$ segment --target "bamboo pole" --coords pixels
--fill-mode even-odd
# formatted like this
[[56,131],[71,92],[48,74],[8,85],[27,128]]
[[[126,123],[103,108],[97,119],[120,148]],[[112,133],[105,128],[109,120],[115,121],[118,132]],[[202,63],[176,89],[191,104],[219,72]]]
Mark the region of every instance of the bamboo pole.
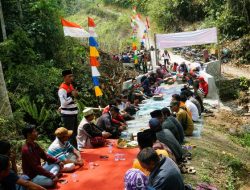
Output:
[[155,53],[156,65],[158,65],[158,58],[157,53],[158,55],[157,49],[156,36],[155,32],[154,34],[154,41],[155,49]]

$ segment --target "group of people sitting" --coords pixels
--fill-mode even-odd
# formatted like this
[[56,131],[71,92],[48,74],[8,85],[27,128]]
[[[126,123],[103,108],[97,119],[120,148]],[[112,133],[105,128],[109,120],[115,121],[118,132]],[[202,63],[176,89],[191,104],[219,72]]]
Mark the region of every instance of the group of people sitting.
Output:
[[[63,127],[61,127],[56,129],[55,134],[56,137],[46,152],[38,145],[36,141],[38,136],[38,133],[34,125],[27,125],[22,131],[23,134],[26,140],[22,147],[21,154],[23,176],[17,176],[17,170],[14,153],[13,155],[9,141],[0,141],[1,150],[0,153],[0,178],[1,184],[0,189],[16,190],[17,189],[41,190],[45,190],[45,188],[54,186],[62,175],[62,172],[70,172],[74,171],[76,166],[82,167],[83,163],[80,152],[69,143],[69,139],[74,132]],[[43,160],[44,164],[40,161]]]
[[[11,153],[11,147],[9,142],[5,141],[0,141],[0,188],[13,190],[17,188],[19,189],[44,190],[44,187],[50,187],[56,184],[63,172],[70,172],[75,170],[77,166],[81,167],[83,163],[79,150],[83,148],[92,148],[105,146],[108,138],[118,138],[127,126],[126,120],[134,119],[133,115],[139,110],[139,105],[143,100],[162,93],[160,85],[169,75],[165,68],[159,67],[154,74],[153,72],[144,75],[139,84],[136,79],[132,79],[132,84],[130,88],[122,92],[121,96],[105,107],[99,119],[95,121],[95,115],[92,108],[86,108],[83,112],[83,118],[78,127],[76,136],[77,146],[73,147],[69,140],[74,136],[74,131],[61,127],[57,128],[55,132],[56,137],[46,152],[36,143],[38,133],[35,127],[30,125],[24,128],[22,132],[26,140],[22,148],[22,170],[24,175],[18,176],[14,157]],[[203,103],[203,98],[208,94],[208,86],[203,77],[195,77],[192,74],[192,81],[182,89],[180,94],[173,94],[170,106],[170,110],[166,107],[160,110],[156,110],[150,113],[151,117],[149,124],[150,129],[144,131],[137,134],[138,143],[141,150],[137,157],[133,165],[134,169],[129,170],[125,177],[127,187],[136,185],[143,188],[143,184],[154,189],[175,189],[180,190],[184,188],[184,184],[177,166],[183,167],[182,163],[189,154],[182,149],[185,136],[192,136],[194,128],[194,123],[198,121],[201,114],[204,110]],[[138,179],[139,175],[144,180],[139,183]],[[137,183],[131,184],[133,182],[132,178],[136,178]],[[193,85],[193,92],[188,88]],[[186,74],[188,81],[191,79]],[[41,159],[45,162],[42,166]]]
[[186,166],[185,164],[192,154],[182,148],[185,136],[192,136],[194,128],[194,123],[198,121],[204,108],[200,103],[193,92],[184,87],[180,94],[173,94],[171,103],[170,104],[170,109],[166,107],[160,110],[155,110],[150,113],[151,117],[149,121],[149,128],[141,132],[137,133],[137,139],[140,150],[135,161],[134,161],[132,169],[128,170],[125,176],[125,185],[127,190],[137,189],[139,186],[139,189],[166,189],[183,190],[189,187],[184,184],[181,173],[195,173],[196,171],[191,167]]

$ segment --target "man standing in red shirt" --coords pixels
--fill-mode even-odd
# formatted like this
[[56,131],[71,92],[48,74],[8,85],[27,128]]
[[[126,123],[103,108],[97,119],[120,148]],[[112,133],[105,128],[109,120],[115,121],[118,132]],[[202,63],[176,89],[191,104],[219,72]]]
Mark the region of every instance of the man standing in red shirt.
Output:
[[[28,176],[31,180],[33,182],[44,187],[50,187],[56,184],[60,170],[63,166],[63,163],[61,162],[57,159],[46,154],[42,148],[35,142],[38,136],[38,134],[35,128],[35,126],[30,125],[26,127],[25,127],[22,132],[24,136],[26,139],[26,141],[22,148],[22,165],[23,173]],[[42,159],[47,162],[42,166],[41,163],[41,159]]]
[[75,100],[76,97],[78,97],[78,92],[74,88],[72,84],[73,80],[73,75],[72,71],[70,69],[62,71],[62,74],[64,81],[60,86],[58,91],[58,95],[60,100],[61,107],[60,105],[61,118],[65,128],[73,131],[73,134],[70,139],[70,143],[76,148],[77,148],[77,142],[76,140],[78,123],[77,125],[77,117],[78,111],[77,106]]

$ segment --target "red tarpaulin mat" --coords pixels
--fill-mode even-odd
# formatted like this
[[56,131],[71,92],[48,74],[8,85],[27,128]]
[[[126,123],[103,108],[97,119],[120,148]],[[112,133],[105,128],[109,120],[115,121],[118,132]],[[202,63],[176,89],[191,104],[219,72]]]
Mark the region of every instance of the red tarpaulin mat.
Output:
[[[133,161],[136,157],[139,150],[138,148],[130,149],[118,149],[115,144],[113,147],[113,153],[108,153],[108,147],[105,147],[93,149],[85,149],[81,154],[85,162],[85,166],[80,168],[74,172],[77,176],[78,182],[73,182],[72,173],[65,173],[61,179],[65,179],[69,182],[65,184],[58,184],[56,189],[65,190],[124,190],[124,176],[127,170],[132,167]],[[126,160],[122,161],[115,161],[113,156],[117,153],[121,153],[125,155]],[[90,169],[88,165],[89,162],[93,162],[100,166],[94,166],[94,169]],[[109,158],[105,160],[100,158],[101,155],[107,155]]]

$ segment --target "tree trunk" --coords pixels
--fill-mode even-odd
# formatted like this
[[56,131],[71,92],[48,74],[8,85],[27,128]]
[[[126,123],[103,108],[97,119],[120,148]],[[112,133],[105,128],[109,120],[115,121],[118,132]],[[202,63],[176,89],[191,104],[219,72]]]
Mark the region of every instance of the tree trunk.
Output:
[[7,38],[5,26],[4,20],[2,7],[1,0],[0,1],[0,19],[2,31],[3,39],[4,40],[8,39]]
[[0,101],[1,99],[0,104],[0,116],[1,116],[9,118],[13,118],[13,116],[11,106],[9,100],[7,89],[5,83],[2,67],[1,60],[0,63]]
[[21,0],[17,0],[17,5],[19,13],[19,17],[22,24],[23,21],[23,13],[21,4]]

